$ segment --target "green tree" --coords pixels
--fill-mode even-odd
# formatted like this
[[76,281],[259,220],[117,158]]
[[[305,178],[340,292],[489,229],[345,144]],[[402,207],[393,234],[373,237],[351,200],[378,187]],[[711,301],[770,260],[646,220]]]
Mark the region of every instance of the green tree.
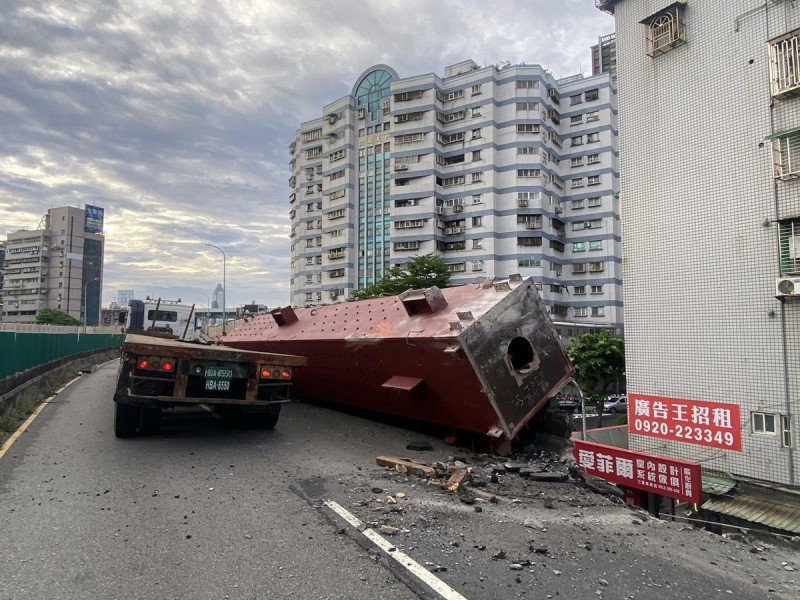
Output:
[[609,386],[625,373],[625,346],[622,338],[612,336],[607,330],[599,333],[587,333],[582,335],[566,349],[568,354],[575,364],[577,380],[582,389],[594,397],[596,404],[600,421],[597,425],[602,425],[602,410],[607,394]]
[[429,254],[421,256],[417,256],[406,264],[391,268],[388,273],[380,282],[355,291],[351,295],[352,301],[371,299],[383,296],[396,295],[410,289],[422,289],[434,286],[441,288],[448,287],[450,279],[450,274],[444,261],[440,257]]
[[69,326],[76,326],[83,325],[81,321],[72,317],[63,311],[47,308],[42,310],[36,315],[36,324],[39,324]]

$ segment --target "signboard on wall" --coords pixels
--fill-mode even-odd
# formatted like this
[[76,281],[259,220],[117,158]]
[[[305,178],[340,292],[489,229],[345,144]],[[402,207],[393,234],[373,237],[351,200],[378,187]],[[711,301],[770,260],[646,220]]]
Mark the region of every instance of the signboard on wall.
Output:
[[85,231],[91,233],[103,233],[104,208],[90,205],[85,205]]
[[580,440],[574,440],[574,456],[581,471],[616,484],[698,504],[702,499],[701,465],[697,463],[668,458]]
[[735,404],[708,402],[649,396],[638,394],[629,394],[629,433],[673,441],[741,452],[742,448],[740,407]]

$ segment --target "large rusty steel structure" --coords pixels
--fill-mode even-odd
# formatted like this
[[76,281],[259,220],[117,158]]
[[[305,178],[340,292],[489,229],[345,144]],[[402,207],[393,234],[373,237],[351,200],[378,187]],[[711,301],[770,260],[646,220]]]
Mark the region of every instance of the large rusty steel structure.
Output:
[[228,334],[223,343],[232,347],[308,357],[308,367],[295,373],[294,388],[299,397],[347,405],[488,436],[496,449],[507,445],[575,372],[532,281],[513,276],[506,280],[441,289],[410,290],[397,296],[304,309],[282,308],[252,319]]

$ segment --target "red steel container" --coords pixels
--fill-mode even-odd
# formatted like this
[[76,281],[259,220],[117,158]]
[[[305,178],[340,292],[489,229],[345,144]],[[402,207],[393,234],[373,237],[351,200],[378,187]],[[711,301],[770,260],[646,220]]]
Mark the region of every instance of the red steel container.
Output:
[[532,281],[515,276],[510,279],[443,289],[410,290],[398,296],[304,309],[282,308],[254,318],[227,335],[223,344],[237,348],[308,357],[307,367],[295,373],[295,392],[301,397],[336,403],[442,425],[495,438],[499,442],[511,440],[573,374],[573,369]]

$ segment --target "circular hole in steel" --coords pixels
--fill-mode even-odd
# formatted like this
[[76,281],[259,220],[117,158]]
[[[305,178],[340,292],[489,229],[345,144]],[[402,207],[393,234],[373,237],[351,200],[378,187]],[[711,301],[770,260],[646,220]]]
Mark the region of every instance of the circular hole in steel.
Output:
[[534,355],[533,347],[529,341],[522,337],[514,337],[508,345],[507,353],[513,369],[519,372],[524,373],[530,371],[530,366],[533,361]]

